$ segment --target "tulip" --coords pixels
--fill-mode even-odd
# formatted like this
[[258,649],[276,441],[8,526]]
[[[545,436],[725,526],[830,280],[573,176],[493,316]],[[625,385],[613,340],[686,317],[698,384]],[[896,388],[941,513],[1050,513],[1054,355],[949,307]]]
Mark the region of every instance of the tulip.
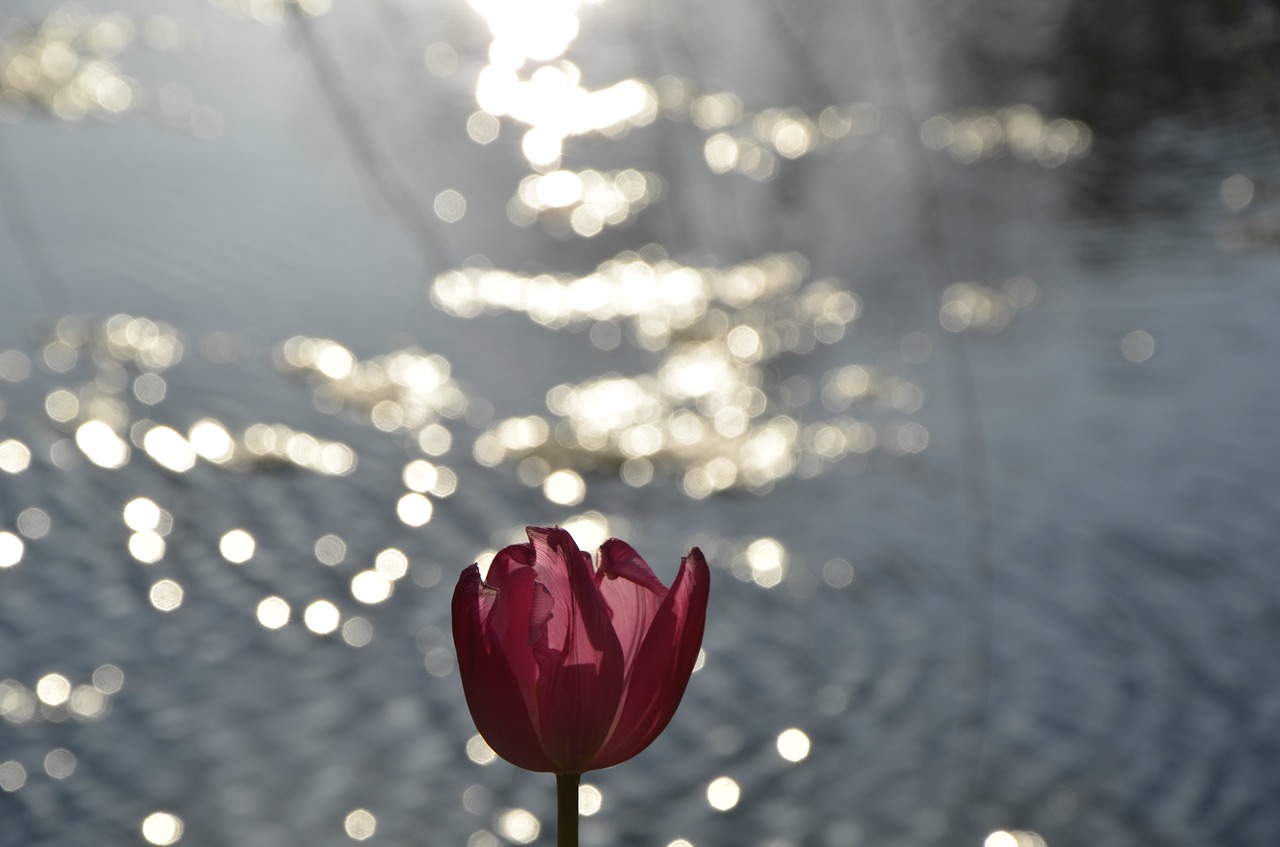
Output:
[[642,752],[668,724],[681,700],[698,655],[705,621],[710,575],[701,550],[691,548],[669,590],[630,545],[611,538],[600,547],[596,568],[564,529],[528,527],[529,543],[510,546],[497,553],[484,579],[475,563],[463,571],[452,598],[453,637],[466,701],[480,734],[498,755],[524,769],[557,774],[560,793],[562,844],[564,828],[570,787],[575,834],[578,777],[584,772],[614,766]]

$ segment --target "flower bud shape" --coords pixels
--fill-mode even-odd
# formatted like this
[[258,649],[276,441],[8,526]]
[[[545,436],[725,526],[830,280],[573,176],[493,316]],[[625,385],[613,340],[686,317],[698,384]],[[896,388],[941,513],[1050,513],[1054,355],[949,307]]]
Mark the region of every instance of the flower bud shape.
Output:
[[710,574],[701,550],[691,548],[670,588],[663,585],[632,547],[615,538],[601,545],[596,568],[564,529],[528,527],[528,544],[512,545],[497,553],[484,579],[475,563],[462,572],[452,600],[452,623],[459,670],[468,707],[482,737],[503,759],[531,771],[576,774],[617,765],[644,750],[668,724],[683,696],[699,652],[706,616]]

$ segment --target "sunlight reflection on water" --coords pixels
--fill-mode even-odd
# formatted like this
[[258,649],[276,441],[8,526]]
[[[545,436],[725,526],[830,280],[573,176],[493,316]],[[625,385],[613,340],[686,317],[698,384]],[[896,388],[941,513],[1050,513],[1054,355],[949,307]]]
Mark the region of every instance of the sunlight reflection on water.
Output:
[[[26,349],[0,350],[1,423],[0,620],[24,637],[17,663],[0,682],[0,717],[18,733],[0,768],[0,791],[17,794],[18,822],[0,842],[36,843],[55,820],[75,845],[126,829],[152,844],[409,841],[427,831],[477,847],[545,840],[553,815],[542,785],[518,779],[471,728],[457,690],[446,603],[457,570],[523,538],[523,522],[559,522],[589,551],[612,535],[645,541],[665,579],[690,543],[702,546],[716,571],[715,607],[685,707],[649,757],[580,789],[585,843],[855,847],[872,842],[1040,847],[1050,838],[1144,844],[1272,820],[1239,799],[1264,780],[1250,727],[1235,683],[1265,663],[1229,635],[1242,620],[1266,628],[1265,591],[1222,592],[1226,571],[1253,562],[1227,540],[1202,562],[1178,546],[1190,519],[1157,522],[1162,541],[1128,542],[1066,502],[1073,497],[1119,516],[1177,503],[1173,494],[1107,484],[1105,471],[1147,482],[1193,460],[1159,439],[1158,420],[1214,434],[1204,411],[1165,407],[1161,384],[1196,385],[1180,334],[1148,299],[1106,309],[1096,338],[1034,336],[1073,307],[1000,191],[1031,199],[1071,186],[1115,144],[1114,126],[1005,90],[982,102],[937,96],[918,114],[883,81],[888,37],[859,18],[864,3],[790,10],[775,21],[759,10],[690,9],[681,60],[637,50],[671,10],[569,0],[472,0],[471,10],[303,0],[212,0],[220,20],[285,27],[332,11],[316,30],[348,67],[354,120],[308,123],[309,98],[249,104],[281,119],[282,179],[335,191],[341,212],[265,202],[193,205],[175,190],[158,208],[210,213],[205,245],[240,277],[223,293],[198,259],[149,244],[167,271],[141,304],[108,303],[96,317],[52,314]],[[0,30],[0,120],[63,133],[130,133],[148,121],[204,141],[197,155],[215,183],[229,161],[257,179],[266,166],[233,158],[254,144],[253,110],[204,106],[230,94],[209,82],[142,83],[155,53],[217,63],[238,30],[69,5]],[[976,671],[962,657],[977,605],[954,505],[966,484],[943,406],[958,388],[937,377],[966,342],[988,354],[978,396],[995,397],[1010,419],[990,419],[1000,519],[1028,524],[997,539],[999,613],[982,643],[993,651],[989,758],[974,768],[973,803],[951,809]],[[449,248],[363,302],[377,319],[342,313],[320,267],[329,238],[380,265],[341,237],[368,204],[344,193],[325,148],[345,142],[373,160],[374,175],[403,157],[410,197]],[[1274,179],[1244,163],[1206,158],[1217,249],[1233,255],[1274,245]],[[77,208],[39,207],[57,261],[79,270],[72,233],[111,226],[91,198],[112,168],[89,156],[32,172],[38,202],[73,183]],[[968,185],[947,222],[991,230],[955,249],[955,272],[924,294],[910,287],[921,245],[912,226]],[[203,307],[242,296],[280,270],[286,320],[209,331]],[[878,42],[775,59],[791,38],[815,43],[844,28]],[[1194,514],[1233,496],[1218,467],[1195,479]],[[421,98],[437,145],[417,158],[421,137],[392,135]],[[413,97],[393,94],[385,47],[407,44]],[[286,65],[245,77],[274,97],[299,74]],[[940,174],[933,199],[902,187],[924,163]],[[1160,629],[1161,613],[1185,609],[1198,637]],[[899,288],[920,307],[915,318],[882,312]],[[1240,316],[1232,343],[1262,347],[1266,337]],[[391,319],[374,298],[438,308]],[[827,63],[865,57],[882,73],[832,72]],[[321,78],[322,94],[342,100],[342,73]],[[1056,342],[1070,363],[1043,368]],[[1191,707],[1144,692],[1183,691]],[[1117,438],[1141,418],[1142,439]]]

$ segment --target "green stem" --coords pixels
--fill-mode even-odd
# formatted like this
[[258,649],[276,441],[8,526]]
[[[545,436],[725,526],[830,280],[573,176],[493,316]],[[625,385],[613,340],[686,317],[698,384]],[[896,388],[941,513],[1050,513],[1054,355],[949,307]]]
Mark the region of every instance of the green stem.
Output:
[[557,774],[557,810],[558,814],[557,835],[557,847],[578,847],[578,801],[580,774]]

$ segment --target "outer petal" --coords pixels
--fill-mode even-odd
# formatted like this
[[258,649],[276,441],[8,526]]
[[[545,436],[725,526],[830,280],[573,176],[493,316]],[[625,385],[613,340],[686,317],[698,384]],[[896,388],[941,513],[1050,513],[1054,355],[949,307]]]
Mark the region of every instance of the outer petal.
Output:
[[530,632],[545,616],[545,592],[536,587],[532,545],[510,545],[496,554],[484,580],[484,587],[496,593],[491,612],[483,622],[486,641],[498,645],[515,677],[531,719],[536,727],[538,713],[535,693],[538,673],[532,650]]
[[710,573],[701,551],[694,547],[682,561],[681,569],[666,598],[656,614],[635,660],[618,718],[609,739],[590,765],[592,769],[610,767],[634,756],[647,747],[668,724],[681,700],[696,661],[702,639],[709,593]]
[[669,592],[635,550],[625,542],[612,538],[605,541],[599,551],[599,567],[595,575],[596,584],[609,609],[612,626],[622,647],[624,666],[624,687],[634,664],[634,660],[657,612]]
[[623,652],[609,620],[608,608],[597,589],[589,561],[582,555],[570,535],[562,529],[528,528],[534,551],[534,569],[553,600],[552,615],[540,640],[532,648],[540,672],[537,689],[539,731],[543,748],[560,773],[580,773],[587,768],[608,735],[619,708],[623,686]]
[[[532,599],[532,569],[521,568],[529,576],[516,579],[504,579],[502,591],[482,584],[477,565],[473,564],[463,572],[455,589],[452,604],[452,625],[459,670],[468,707],[479,732],[496,752],[511,763],[529,770],[550,772],[556,769],[540,745],[531,714],[526,706],[527,697],[504,651],[502,641],[492,625],[494,617],[515,599],[511,594],[520,594]],[[517,582],[526,582],[529,589],[520,591]]]
[[520,568],[531,566],[533,558],[533,549],[531,544],[516,544],[504,548],[496,554],[484,578],[484,583],[501,589],[510,574]]

